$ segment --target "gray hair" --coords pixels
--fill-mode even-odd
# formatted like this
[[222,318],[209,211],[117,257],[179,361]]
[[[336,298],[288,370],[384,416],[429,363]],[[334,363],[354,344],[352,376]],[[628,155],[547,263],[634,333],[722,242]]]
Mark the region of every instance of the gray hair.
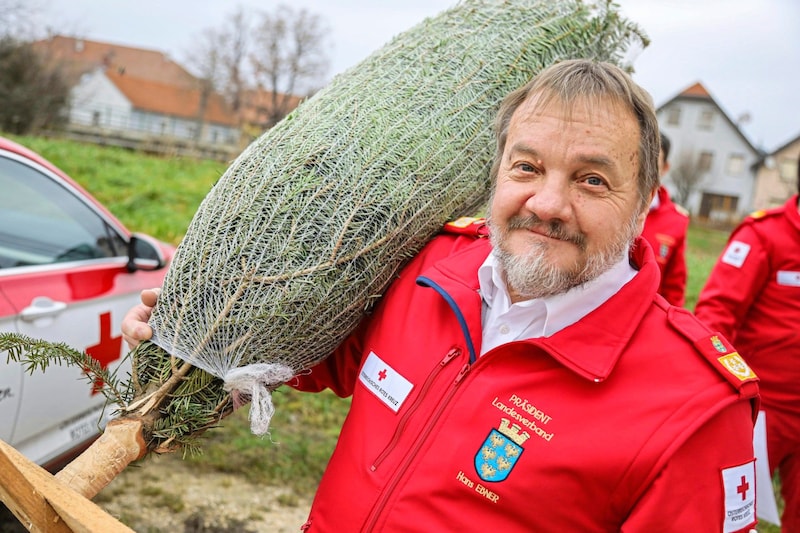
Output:
[[638,187],[642,206],[646,205],[650,193],[659,185],[658,161],[660,146],[659,128],[651,96],[631,79],[625,71],[613,64],[580,59],[559,62],[543,70],[526,84],[505,97],[500,106],[495,122],[497,149],[491,170],[491,181],[495,184],[507,138],[508,130],[513,114],[527,98],[533,95],[540,97],[539,105],[543,107],[555,99],[568,109],[578,101],[589,104],[614,102],[619,103],[631,111],[638,121],[640,133]]

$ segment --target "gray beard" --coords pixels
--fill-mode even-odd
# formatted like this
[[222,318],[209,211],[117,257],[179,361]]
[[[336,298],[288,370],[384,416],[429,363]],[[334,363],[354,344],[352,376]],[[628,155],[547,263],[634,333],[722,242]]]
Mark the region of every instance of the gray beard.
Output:
[[[576,263],[572,268],[561,268],[547,260],[546,255],[548,244],[544,242],[535,242],[524,255],[513,255],[507,248],[508,231],[499,230],[489,217],[490,238],[494,253],[503,272],[509,290],[514,292],[524,299],[542,298],[560,294],[595,279],[623,259],[627,254],[638,232],[637,217],[633,216],[621,230],[616,238],[604,249],[588,258],[583,266]],[[583,235],[569,235],[560,222],[544,223],[534,216],[523,219],[516,216],[509,221],[509,230],[534,226],[549,228],[548,232],[551,236],[575,243],[581,250],[585,249],[585,239]]]

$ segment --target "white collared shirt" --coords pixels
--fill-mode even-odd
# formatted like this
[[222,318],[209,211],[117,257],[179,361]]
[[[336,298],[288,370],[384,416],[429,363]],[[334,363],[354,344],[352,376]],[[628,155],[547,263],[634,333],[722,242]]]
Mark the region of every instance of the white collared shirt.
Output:
[[478,271],[479,284],[483,303],[482,314],[482,340],[481,355],[499,345],[516,340],[539,337],[548,337],[582,318],[615,294],[636,275],[636,271],[629,263],[627,254],[616,264],[595,279],[564,293],[544,298],[528,300],[512,304],[499,265],[491,252]]

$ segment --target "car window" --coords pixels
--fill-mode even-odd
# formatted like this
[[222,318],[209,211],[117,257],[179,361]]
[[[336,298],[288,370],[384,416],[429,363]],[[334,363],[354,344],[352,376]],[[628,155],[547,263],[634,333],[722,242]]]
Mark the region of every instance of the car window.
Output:
[[24,266],[39,265],[126,255],[126,243],[114,229],[107,224],[103,218],[61,183],[27,164],[10,158],[0,157],[0,235],[0,269]]

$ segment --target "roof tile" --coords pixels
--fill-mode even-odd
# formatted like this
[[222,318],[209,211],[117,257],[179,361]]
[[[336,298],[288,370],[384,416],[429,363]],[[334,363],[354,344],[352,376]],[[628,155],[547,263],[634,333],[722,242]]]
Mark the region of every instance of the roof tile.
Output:
[[[151,112],[191,119],[198,118],[202,94],[200,88],[181,87],[141,78],[109,69],[105,74],[128,99],[135,108]],[[204,121],[234,127],[238,125],[234,115],[219,94],[213,93],[208,96],[203,117]]]

